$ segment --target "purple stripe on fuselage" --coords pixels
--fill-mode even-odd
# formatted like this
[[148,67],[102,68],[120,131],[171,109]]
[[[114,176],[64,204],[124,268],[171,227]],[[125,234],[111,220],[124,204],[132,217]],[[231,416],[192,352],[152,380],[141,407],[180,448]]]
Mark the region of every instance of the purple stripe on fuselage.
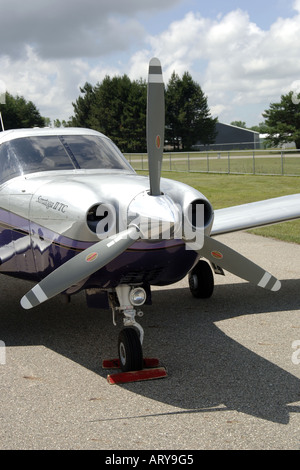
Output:
[[[18,215],[0,208],[0,224],[3,223],[8,226],[9,229],[20,231],[27,234],[36,235],[43,238],[48,241],[74,250],[83,250],[90,247],[98,241],[92,242],[76,240],[55,232],[43,226]],[[162,249],[169,247],[178,246],[179,244],[184,245],[183,240],[155,240],[152,242],[140,240],[132,245],[131,250],[153,250]]]
[[[22,277],[34,280],[43,278],[52,271],[76,255],[76,252],[81,251],[96,243],[76,240],[66,237],[25,218],[0,208],[0,235],[2,252],[6,253],[9,249],[12,255],[4,259],[0,271],[18,277]],[[185,249],[185,244],[180,240],[171,240],[151,242],[140,240],[128,250],[92,276],[84,287],[97,286],[104,288],[113,287],[122,282],[146,282],[160,285],[173,283],[185,276],[193,264],[196,258],[196,253]],[[25,245],[24,241],[27,236],[29,243]]]

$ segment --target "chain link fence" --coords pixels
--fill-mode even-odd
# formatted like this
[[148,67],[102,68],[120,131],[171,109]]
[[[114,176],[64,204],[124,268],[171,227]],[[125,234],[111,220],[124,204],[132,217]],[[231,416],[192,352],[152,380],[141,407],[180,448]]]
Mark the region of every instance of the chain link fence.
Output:
[[[163,171],[194,172],[238,174],[271,175],[300,176],[300,150],[292,149],[258,150],[211,151],[205,152],[164,152],[162,169]],[[125,156],[135,170],[148,170],[148,159],[147,154],[125,154]]]

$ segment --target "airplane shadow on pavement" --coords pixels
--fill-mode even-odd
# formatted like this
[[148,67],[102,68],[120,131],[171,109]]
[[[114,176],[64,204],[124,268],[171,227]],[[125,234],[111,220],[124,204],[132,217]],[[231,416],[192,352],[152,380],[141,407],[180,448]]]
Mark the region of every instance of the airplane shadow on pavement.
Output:
[[[267,292],[245,283],[217,285],[212,298],[204,301],[193,298],[187,288],[154,290],[153,305],[144,307],[145,315],[140,322],[145,329],[144,355],[158,357],[167,368],[169,376],[165,379],[121,385],[127,390],[179,408],[179,413],[223,412],[227,410],[236,410],[266,420],[282,424],[288,424],[291,412],[300,412],[300,407],[291,404],[300,401],[300,380],[290,373],[235,341],[223,332],[215,323],[244,315],[262,314],[272,312],[300,310],[300,301],[297,295],[300,285],[299,280],[285,280],[280,294]],[[102,370],[102,359],[116,356],[118,331],[123,327],[120,320],[116,329],[112,324],[110,311],[87,309],[83,292],[75,297],[71,304],[65,305],[56,297],[43,305],[25,313],[9,288],[9,282],[17,282],[8,280],[1,304],[5,306],[0,314],[1,336],[7,346],[43,345],[72,360],[106,379],[107,372]],[[20,280],[19,289],[26,292]]]

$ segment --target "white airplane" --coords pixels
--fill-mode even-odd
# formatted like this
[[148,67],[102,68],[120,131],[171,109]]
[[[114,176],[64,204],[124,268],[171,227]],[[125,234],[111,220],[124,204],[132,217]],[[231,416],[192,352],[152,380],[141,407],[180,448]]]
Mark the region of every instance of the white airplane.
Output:
[[0,271],[4,274],[33,281],[35,285],[21,300],[22,307],[28,310],[59,294],[70,297],[80,291],[86,291],[88,305],[112,309],[114,324],[117,311],[123,314],[124,327],[119,334],[118,345],[119,364],[123,372],[142,370],[144,366],[142,346],[144,330],[136,320],[144,303],[151,303],[151,286],[171,285],[188,275],[191,292],[196,297],[211,297],[214,285],[213,271],[218,274],[228,271],[263,288],[275,291],[280,290],[280,281],[245,257],[216,240],[214,235],[300,218],[300,194],[293,195],[214,211],[206,197],[195,189],[175,181],[161,178],[164,136],[164,88],[161,65],[155,57],[149,65],[147,119],[147,140],[150,178],[137,175],[125,158],[109,138],[93,130],[77,128],[11,130],[0,132]]

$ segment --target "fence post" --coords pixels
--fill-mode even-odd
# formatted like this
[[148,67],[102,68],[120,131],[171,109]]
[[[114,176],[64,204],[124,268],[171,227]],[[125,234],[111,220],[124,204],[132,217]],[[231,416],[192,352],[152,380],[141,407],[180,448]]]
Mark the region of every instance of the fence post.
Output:
[[188,172],[190,172],[190,155],[188,152]]
[[284,153],[285,152],[281,151],[281,174],[283,177],[284,173]]
[[255,149],[253,152],[253,175],[255,175]]
[[230,152],[228,152],[228,174],[230,174]]
[[207,171],[209,174],[209,155],[207,151]]

